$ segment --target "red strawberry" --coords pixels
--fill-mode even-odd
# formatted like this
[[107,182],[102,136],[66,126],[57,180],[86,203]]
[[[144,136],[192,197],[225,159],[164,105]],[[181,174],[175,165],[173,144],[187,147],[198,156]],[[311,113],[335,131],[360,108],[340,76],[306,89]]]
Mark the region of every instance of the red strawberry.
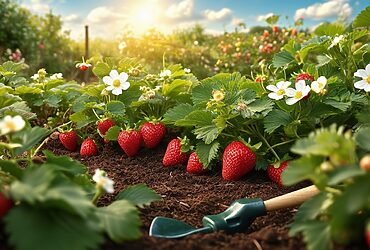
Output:
[[280,185],[281,186],[283,186],[281,178],[281,175],[288,165],[288,161],[284,161],[277,167],[276,167],[273,165],[269,165],[267,169],[267,172],[270,179],[274,182]]
[[189,157],[189,153],[183,153],[181,150],[181,140],[177,138],[170,141],[167,147],[165,154],[163,158],[163,165],[166,167],[172,166],[185,164]]
[[88,68],[88,66],[84,65],[82,65],[79,67],[81,71],[86,71]]
[[131,157],[135,156],[138,152],[141,146],[143,141],[142,136],[140,132],[135,130],[126,130],[120,132],[117,140],[120,146],[129,157]]
[[13,202],[9,199],[2,193],[0,191],[0,219],[2,219],[8,212],[12,207],[13,206]]
[[269,32],[266,30],[264,30],[263,35],[265,38],[269,37]]
[[225,149],[223,156],[222,171],[222,175],[225,180],[237,180],[247,173],[251,171],[254,167],[256,163],[256,156],[254,152],[247,146],[243,143],[239,141],[234,141],[228,145]]
[[83,156],[92,156],[97,155],[97,147],[94,141],[90,138],[87,138],[82,142],[80,150],[80,155]]
[[276,26],[273,26],[272,28],[272,32],[277,33],[279,30],[280,29]]
[[106,133],[109,129],[110,128],[115,125],[115,123],[112,119],[108,118],[103,120],[98,121],[98,129],[101,135],[105,135]]
[[312,82],[313,80],[314,82],[314,77],[308,73],[301,73],[297,75],[296,78],[295,82],[298,82],[299,80],[303,80],[307,81],[308,80]]
[[291,32],[292,32],[292,36],[296,36],[298,34],[298,30],[295,28],[293,28]]
[[71,151],[75,151],[77,148],[78,137],[76,131],[71,131],[67,132],[64,132],[59,134],[59,139],[61,143],[62,143],[65,148]]
[[203,165],[199,160],[199,158],[196,152],[192,152],[190,156],[187,165],[187,172],[193,174],[202,174],[206,172],[206,169],[203,169]]
[[161,142],[164,137],[166,133],[166,128],[164,124],[160,123],[157,123],[147,122],[142,126],[140,131],[143,138],[144,144],[146,148],[154,148]]

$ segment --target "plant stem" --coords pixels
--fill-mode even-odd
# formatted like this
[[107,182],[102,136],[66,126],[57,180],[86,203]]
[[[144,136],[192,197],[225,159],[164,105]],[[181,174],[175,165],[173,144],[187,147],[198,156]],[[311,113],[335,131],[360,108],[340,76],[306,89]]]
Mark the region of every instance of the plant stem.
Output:
[[267,146],[268,148],[274,155],[277,159],[279,162],[280,160],[280,158],[276,152],[266,139],[261,133],[256,125],[255,127],[254,125],[254,129],[257,134]]
[[33,153],[32,155],[31,153],[31,158],[35,156],[45,143],[47,143],[49,139],[49,137],[48,137],[43,140],[43,141],[36,149]]
[[291,142],[295,141],[295,139],[291,139],[293,140],[290,140],[283,142],[272,145],[271,148],[279,147],[280,146],[291,143]]
[[103,193],[101,188],[99,187],[97,187],[97,191],[94,196],[92,200],[92,202],[95,206],[96,205],[99,199],[102,195]]

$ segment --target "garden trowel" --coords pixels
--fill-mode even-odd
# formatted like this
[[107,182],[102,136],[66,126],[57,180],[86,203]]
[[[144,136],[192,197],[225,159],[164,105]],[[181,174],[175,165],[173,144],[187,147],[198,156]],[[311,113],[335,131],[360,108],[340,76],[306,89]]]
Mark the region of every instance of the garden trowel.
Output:
[[285,208],[293,207],[301,204],[305,201],[319,193],[319,190],[314,186],[310,186],[305,188],[289,193],[264,201],[258,198],[254,199],[245,198],[234,201],[224,212],[214,215],[208,215],[203,217],[203,228],[196,228],[182,221],[170,218],[162,217],[156,217],[151,224],[149,234],[151,236],[165,238],[179,238],[198,233],[208,233],[220,230],[223,230],[229,233],[245,231],[256,218],[267,214],[267,212]]

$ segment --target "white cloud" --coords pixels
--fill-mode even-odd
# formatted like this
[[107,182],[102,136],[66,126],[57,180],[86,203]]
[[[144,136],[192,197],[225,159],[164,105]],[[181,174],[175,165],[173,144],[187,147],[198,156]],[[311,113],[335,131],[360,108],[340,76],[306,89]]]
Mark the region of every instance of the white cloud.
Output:
[[80,16],[79,16],[76,14],[71,14],[69,15],[64,17],[61,19],[65,22],[77,22],[81,20]]
[[269,17],[274,15],[275,14],[271,12],[264,15],[261,15],[257,16],[256,21],[260,22],[264,22],[268,17],[269,19]]
[[233,18],[231,22],[231,23],[233,26],[237,26],[241,23],[244,23],[245,22],[244,19],[240,18]]
[[335,17],[345,18],[349,17],[352,13],[352,9],[348,2],[350,0],[327,0],[326,2],[322,3],[316,3],[305,8],[301,8],[295,11],[295,19],[297,19],[301,17],[313,19],[318,20],[326,18]]
[[86,19],[87,19],[88,22],[93,23],[99,23],[108,22],[114,21],[118,19],[124,18],[125,16],[116,11],[104,6],[100,6],[91,10]]
[[22,4],[21,6],[28,9],[33,12],[40,13],[40,14],[43,13],[49,12],[50,10],[49,4],[44,2],[41,0],[32,0],[27,4]]
[[170,6],[169,7],[166,11],[166,16],[173,19],[176,19],[184,17],[190,17],[193,11],[193,0],[184,0],[176,4],[174,4]]
[[203,12],[205,18],[210,21],[224,21],[230,19],[232,16],[232,11],[228,8],[222,8],[222,9],[218,11],[207,9]]

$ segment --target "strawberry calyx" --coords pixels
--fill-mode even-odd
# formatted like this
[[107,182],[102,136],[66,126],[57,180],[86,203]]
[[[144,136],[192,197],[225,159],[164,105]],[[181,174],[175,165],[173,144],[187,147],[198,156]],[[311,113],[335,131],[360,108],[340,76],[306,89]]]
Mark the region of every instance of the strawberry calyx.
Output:
[[179,141],[180,139],[181,151],[183,153],[187,153],[191,152],[194,148],[195,147],[191,145],[190,142],[189,138],[187,138],[187,136],[182,137],[184,138],[178,137]]
[[241,137],[240,136],[236,139],[241,142],[251,149],[254,153],[262,146],[262,142],[258,142],[258,143],[252,145],[251,143],[251,139],[249,138],[248,137],[248,141],[246,141]]

